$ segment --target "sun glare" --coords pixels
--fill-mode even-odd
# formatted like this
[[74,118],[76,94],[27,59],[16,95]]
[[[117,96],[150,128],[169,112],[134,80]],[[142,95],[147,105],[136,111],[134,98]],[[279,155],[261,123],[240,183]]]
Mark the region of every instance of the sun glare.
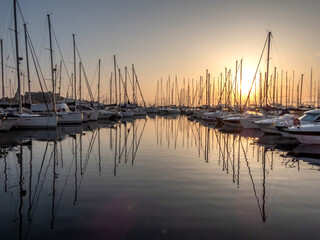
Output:
[[[251,87],[252,83],[255,73],[255,69],[252,67],[246,67],[243,69],[242,76],[242,94],[246,95],[248,94]],[[254,84],[251,92],[253,93],[255,86],[255,84]],[[257,80],[258,78],[260,76],[257,76]],[[240,81],[240,78],[237,80]],[[258,82],[257,83],[258,85]]]

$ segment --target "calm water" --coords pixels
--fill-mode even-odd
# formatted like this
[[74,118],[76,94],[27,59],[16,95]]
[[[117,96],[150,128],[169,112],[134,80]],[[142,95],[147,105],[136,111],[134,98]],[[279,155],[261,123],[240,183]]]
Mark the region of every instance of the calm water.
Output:
[[1,152],[0,161],[0,239],[263,239],[320,239],[319,218],[320,220],[320,187],[319,182],[320,146],[301,146],[294,141],[274,136],[265,136],[259,131],[246,131],[235,133],[199,122],[190,122],[184,117],[166,117],[150,116],[145,119],[137,119],[132,122],[99,122],[76,127],[61,127],[56,131],[15,131],[0,135]]

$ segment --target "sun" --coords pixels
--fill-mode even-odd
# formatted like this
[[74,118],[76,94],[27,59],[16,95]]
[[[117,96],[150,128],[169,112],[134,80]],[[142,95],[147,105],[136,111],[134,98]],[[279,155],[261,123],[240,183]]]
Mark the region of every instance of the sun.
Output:
[[[248,95],[249,92],[252,85],[251,95],[252,94],[253,94],[255,90],[255,85],[258,89],[258,84],[259,76],[256,77],[256,84],[252,84],[254,77],[255,73],[255,69],[252,67],[244,67],[242,71],[242,85],[241,87],[242,91],[242,95]],[[238,83],[240,83],[240,76],[238,79]]]

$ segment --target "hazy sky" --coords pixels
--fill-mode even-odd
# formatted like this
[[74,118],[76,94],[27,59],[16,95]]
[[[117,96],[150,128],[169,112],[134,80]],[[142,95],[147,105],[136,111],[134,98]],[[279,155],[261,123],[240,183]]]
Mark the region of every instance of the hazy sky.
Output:
[[[129,66],[134,63],[145,97],[150,100],[155,94],[157,80],[162,78],[166,80],[170,74],[172,79],[176,73],[180,81],[183,77],[197,79],[208,69],[212,76],[216,76],[226,68],[230,68],[234,71],[235,61],[243,58],[245,71],[251,72],[256,68],[268,30],[272,31],[274,38],[274,43],[272,47],[272,65],[289,72],[296,71],[296,76],[305,74],[307,80],[310,76],[310,67],[314,68],[314,79],[318,80],[320,76],[319,66],[320,62],[320,0],[240,0],[236,1],[222,0],[201,0],[195,1],[181,0],[51,0],[25,0],[19,2],[37,50],[42,58],[42,63],[49,63],[48,51],[43,49],[48,48],[46,14],[51,13],[52,24],[58,39],[70,72],[72,72],[72,33],[76,34],[77,43],[90,80],[92,78],[99,58],[101,58],[104,70],[104,82],[112,70],[112,58],[115,53],[120,67]],[[12,25],[12,0],[1,0],[0,15],[0,37],[9,43],[5,48],[9,53],[12,40],[9,36],[10,30],[6,29]],[[60,58],[55,48],[55,60],[58,64]],[[261,64],[265,65],[265,59]]]

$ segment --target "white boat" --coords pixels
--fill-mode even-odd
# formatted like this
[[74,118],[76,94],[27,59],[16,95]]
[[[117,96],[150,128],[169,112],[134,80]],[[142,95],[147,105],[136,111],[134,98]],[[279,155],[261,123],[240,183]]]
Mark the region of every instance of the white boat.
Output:
[[221,117],[222,122],[226,125],[234,128],[241,128],[242,126],[240,122],[241,118],[240,116],[223,116],[225,117]]
[[318,122],[317,122],[306,124],[295,126],[289,127],[286,131],[296,138],[298,141],[304,144],[320,144],[320,121]]
[[286,131],[286,129],[294,125],[293,122],[293,120],[289,121],[284,121],[276,123],[275,127],[277,128],[282,136],[282,137],[287,138],[293,138],[295,137],[291,135],[291,134]]
[[19,117],[15,124],[16,127],[19,128],[56,128],[57,126],[58,116],[54,114],[49,116],[43,115],[34,114],[26,113],[21,113],[23,114],[18,114]]
[[203,120],[208,121],[216,122],[217,121],[216,117],[216,113],[214,112],[206,112],[208,113],[204,113],[202,117]]
[[145,110],[140,108],[135,108],[133,112],[133,116],[146,116],[146,114],[147,114]]
[[257,121],[255,121],[255,123],[263,132],[268,133],[276,134],[280,134],[280,133],[279,129],[276,128],[276,124],[280,124],[281,122],[292,121],[295,117],[295,115],[293,114],[286,114],[284,115],[279,117],[269,118]]
[[121,110],[121,112],[119,112],[121,118],[132,118],[133,116],[133,111],[126,109],[128,110]]
[[92,109],[90,110],[82,110],[83,116],[84,114],[84,118],[83,120],[84,122],[91,121],[97,121],[99,116],[99,111],[97,110]]
[[167,110],[167,114],[171,115],[172,114],[180,114],[180,110],[177,108],[168,108]]
[[320,110],[316,109],[317,110],[311,110],[304,113],[301,117],[297,117],[293,119],[280,122],[275,125],[276,127],[280,132],[283,137],[289,137],[294,138],[295,136],[290,134],[288,131],[286,131],[288,128],[294,126],[294,121],[301,124],[302,125],[315,122],[316,121],[320,120]]
[[99,115],[98,119],[109,119],[114,116],[116,115],[116,113],[105,109],[100,109],[99,111]]
[[[57,103],[56,106],[56,114],[58,118],[58,124],[81,124],[83,120],[83,114],[79,111],[72,112],[66,103]],[[44,105],[46,104],[32,104],[31,107],[32,112],[34,112],[38,113],[42,115],[45,114],[48,110],[47,106],[48,106],[50,111],[54,111],[53,110],[52,104]]]
[[219,118],[221,121],[221,117],[223,117],[223,112],[219,111],[215,111],[217,112],[207,112],[202,115],[202,119],[206,121],[213,121],[217,122]]
[[83,114],[80,112],[57,112],[58,120],[58,124],[81,124],[83,120]]
[[160,111],[158,107],[153,106],[148,108],[147,109],[147,113],[151,114],[158,113],[160,112],[158,111]]
[[160,114],[165,115],[167,114],[167,108],[160,108],[159,111]]
[[81,112],[82,112],[84,116],[83,118],[83,122],[92,121],[97,121],[99,116],[99,111],[94,109],[91,107],[84,105],[80,105],[82,106],[77,106]]
[[57,114],[58,118],[58,124],[81,124],[83,120],[83,115],[80,111],[72,112],[70,110],[67,104],[65,103],[60,103],[56,105],[56,106],[58,110],[56,114]]
[[202,119],[203,114],[207,113],[207,111],[202,109],[198,110],[195,110],[192,115],[192,118],[198,119]]
[[260,112],[248,111],[241,116],[240,121],[241,126],[246,129],[260,129],[258,125],[254,123],[256,122],[255,121],[261,120],[265,118],[265,115]]
[[159,113],[160,112],[159,107],[158,109],[157,107],[153,109],[153,113]]

